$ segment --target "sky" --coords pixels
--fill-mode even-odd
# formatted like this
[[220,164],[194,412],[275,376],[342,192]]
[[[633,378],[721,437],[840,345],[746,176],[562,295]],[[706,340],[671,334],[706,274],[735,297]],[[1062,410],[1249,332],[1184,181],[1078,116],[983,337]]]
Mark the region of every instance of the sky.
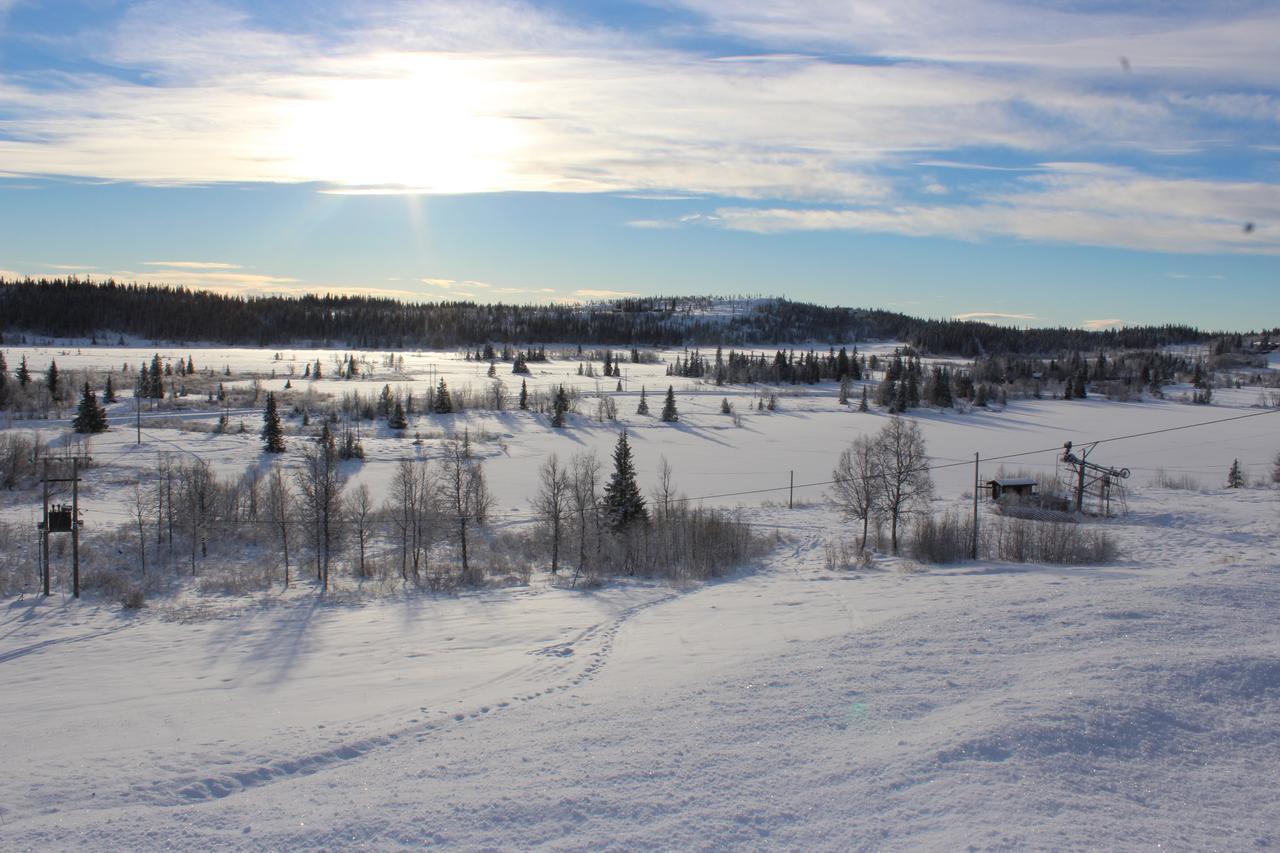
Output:
[[776,295],[806,301],[1032,326],[1186,323],[1206,328],[1247,330],[1280,324],[1280,9],[1276,2],[909,0],[748,0],[345,2],[151,2],[0,0],[0,274],[164,282],[242,293],[361,292],[412,300],[564,301],[658,294]]

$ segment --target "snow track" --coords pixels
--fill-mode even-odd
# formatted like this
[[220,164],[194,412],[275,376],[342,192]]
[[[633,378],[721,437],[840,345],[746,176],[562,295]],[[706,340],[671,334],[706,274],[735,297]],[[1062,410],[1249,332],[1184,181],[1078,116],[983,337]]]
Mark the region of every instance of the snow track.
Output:
[[752,510],[789,536],[762,568],[684,591],[626,583],[591,591],[513,590],[346,606],[296,598],[218,618],[176,623],[146,613],[125,623],[113,612],[58,602],[11,602],[0,645],[0,743],[10,772],[0,779],[0,827],[7,847],[151,849],[177,843],[230,849],[453,846],[461,848],[900,849],[1127,849],[1137,845],[1197,849],[1264,849],[1280,843],[1273,816],[1280,812],[1280,591],[1273,493],[1160,493],[1134,498],[1132,517],[1108,524],[1126,558],[1110,566],[963,565],[902,573],[890,558],[871,571],[831,572],[824,567],[823,545],[850,532],[823,510]]

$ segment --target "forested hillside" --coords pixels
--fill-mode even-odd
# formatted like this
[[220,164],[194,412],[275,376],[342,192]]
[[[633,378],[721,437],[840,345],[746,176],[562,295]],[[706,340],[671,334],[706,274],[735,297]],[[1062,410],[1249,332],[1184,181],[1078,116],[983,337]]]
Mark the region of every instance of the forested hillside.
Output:
[[518,305],[459,302],[408,303],[390,299],[347,295],[237,296],[177,287],[85,281],[73,278],[0,280],[0,331],[66,337],[122,334],[157,341],[204,341],[237,345],[265,345],[304,342],[374,348],[445,348],[489,342],[543,342],[670,346],[725,345],[766,345],[807,342],[830,344],[880,339],[904,341],[925,352],[969,356],[1151,348],[1208,340],[1210,334],[1188,326],[1146,326],[1096,332],[1072,328],[1020,329],[973,322],[922,319],[883,310],[822,306],[780,299],[742,300],[677,297],[657,297],[571,305]]

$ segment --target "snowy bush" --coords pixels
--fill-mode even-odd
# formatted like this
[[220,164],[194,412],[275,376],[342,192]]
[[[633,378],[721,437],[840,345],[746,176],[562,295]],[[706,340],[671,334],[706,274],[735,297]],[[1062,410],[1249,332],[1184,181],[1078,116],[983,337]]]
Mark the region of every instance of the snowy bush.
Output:
[[1118,549],[1113,538],[1108,532],[1088,525],[995,516],[983,525],[980,536],[981,551],[989,559],[1008,561],[1078,565],[1108,563],[1116,558]]
[[956,563],[969,558],[972,551],[972,518],[953,512],[948,512],[940,516],[926,515],[918,518],[913,526],[908,546],[910,554],[920,562],[932,564]]

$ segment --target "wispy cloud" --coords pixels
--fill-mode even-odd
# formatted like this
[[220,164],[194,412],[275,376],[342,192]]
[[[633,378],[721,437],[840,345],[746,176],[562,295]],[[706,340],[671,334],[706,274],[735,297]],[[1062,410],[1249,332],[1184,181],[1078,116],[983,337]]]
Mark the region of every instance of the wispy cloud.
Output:
[[974,311],[953,315],[954,319],[966,321],[971,320],[996,322],[1013,320],[1022,321],[1033,321],[1038,319],[1036,315],[1031,314],[987,311]]
[[1124,320],[1113,318],[1103,319],[1086,320],[1081,324],[1083,328],[1091,330],[1101,330],[1120,327],[1126,325]]
[[[752,42],[759,49],[711,58],[654,35],[580,24],[530,3],[445,1],[429,4],[370,4],[335,24],[281,31],[223,3],[141,4],[76,45],[97,67],[0,75],[0,159],[7,175],[75,176],[163,185],[237,181],[318,183],[331,193],[603,192],[658,201],[707,197],[765,203],[684,218],[637,217],[637,229],[706,224],[759,232],[842,229],[977,239],[995,236],[1163,251],[1277,253],[1277,229],[1240,232],[1241,221],[1280,221],[1275,181],[1234,182],[1179,167],[1176,175],[1072,171],[1056,160],[1135,162],[1137,154],[1257,150],[1257,140],[1274,137],[1279,110],[1274,59],[1280,12],[1267,5],[1148,4],[1117,12],[983,0],[879,0],[762,4],[749,0],[671,0],[688,14],[688,34]],[[918,178],[917,169],[965,170],[966,185]],[[1120,55],[1132,57],[1132,74],[1119,69]],[[930,204],[908,203],[923,192]]]
[[116,270],[103,274],[120,281],[193,287],[221,292],[253,294],[315,292],[324,289],[313,284],[307,284],[294,277],[235,271],[238,267],[229,264],[227,269],[203,269],[187,267],[170,267],[141,270]]
[[448,290],[454,290],[458,288],[470,290],[485,289],[491,289],[492,285],[482,281],[470,280],[459,280],[443,278],[424,277],[418,279],[418,281],[431,287]]
[[574,291],[573,296],[586,299],[603,300],[639,296],[636,292],[609,290],[607,289],[579,289]]
[[1019,179],[1015,186],[977,203],[846,208],[723,208],[716,211],[725,228],[762,233],[815,230],[845,230],[978,240],[990,237],[1010,237],[1022,240],[1140,249],[1172,253],[1235,253],[1280,254],[1280,230],[1247,232],[1240,226],[1244,221],[1280,221],[1280,193],[1271,184],[1154,178],[1131,170],[1094,164],[1048,163],[1049,172]]
[[143,261],[141,265],[177,269],[208,270],[227,270],[240,269],[241,265],[219,262],[185,261]]

